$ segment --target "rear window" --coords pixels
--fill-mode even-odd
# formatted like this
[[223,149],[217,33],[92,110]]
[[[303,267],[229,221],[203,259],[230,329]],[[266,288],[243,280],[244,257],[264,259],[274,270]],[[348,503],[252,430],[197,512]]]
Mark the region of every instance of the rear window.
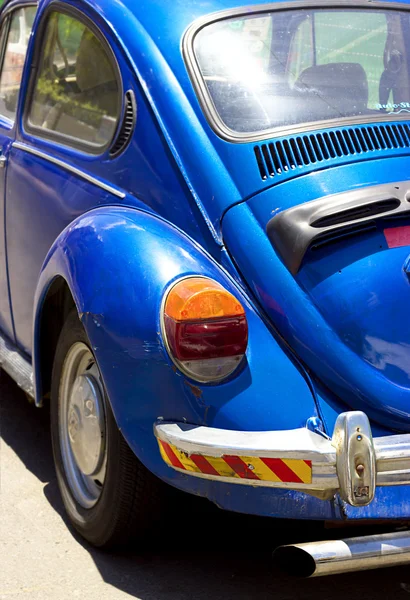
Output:
[[410,39],[410,26],[409,13],[403,11],[356,9],[332,9],[308,10],[302,9],[267,13],[225,19],[205,26],[194,36],[193,47],[195,59],[193,63],[208,112],[215,121],[226,130],[243,135],[267,131],[272,129],[336,119],[371,120],[393,115],[405,116],[410,113],[409,49]]

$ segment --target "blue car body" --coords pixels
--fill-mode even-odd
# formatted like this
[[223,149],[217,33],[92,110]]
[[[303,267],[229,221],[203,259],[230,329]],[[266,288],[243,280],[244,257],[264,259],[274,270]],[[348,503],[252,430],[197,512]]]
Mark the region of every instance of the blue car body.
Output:
[[[407,312],[410,284],[405,266],[410,246],[389,247],[383,228],[396,227],[395,221],[326,251],[306,256],[297,274],[291,273],[265,232],[274,214],[325,196],[409,180],[410,124],[402,117],[378,124],[356,123],[325,128],[328,139],[317,144],[319,154],[297,164],[286,164],[286,153],[277,152],[282,165],[261,164],[262,145],[276,144],[276,148],[292,148],[290,134],[235,144],[216,133],[208,121],[191,80],[181,48],[184,35],[192,23],[216,11],[238,9],[238,0],[177,0],[170,5],[167,1],[40,0],[26,57],[15,125],[0,116],[0,146],[8,164],[0,173],[0,329],[5,338],[33,365],[36,404],[41,405],[49,390],[48,324],[52,322],[52,297],[61,286],[68,287],[95,354],[118,426],[137,457],[158,477],[177,488],[208,498],[223,508],[240,512],[289,518],[329,520],[407,518],[410,513],[409,485],[378,487],[374,501],[366,507],[351,507],[337,495],[325,500],[296,490],[256,487],[193,477],[170,468],[161,457],[152,426],[159,420],[221,429],[258,432],[306,428],[330,437],[339,414],[347,410],[362,410],[369,416],[374,437],[410,432],[410,362]],[[24,113],[37,40],[43,18],[52,5],[76,8],[99,28],[115,55],[124,91],[133,90],[138,116],[130,144],[118,157],[111,158],[109,148],[96,156],[37,135],[26,127]],[[249,334],[245,365],[225,381],[212,385],[192,381],[176,369],[168,355],[161,332],[160,309],[165,292],[173,282],[195,274],[215,279],[240,300],[246,311]],[[371,128],[383,128],[380,147],[366,143],[366,132]],[[323,125],[297,135],[305,145],[323,134]],[[337,146],[336,131],[352,141],[352,149]],[[12,0],[3,7],[4,14],[31,1]],[[273,2],[248,2],[249,9],[271,7]]]

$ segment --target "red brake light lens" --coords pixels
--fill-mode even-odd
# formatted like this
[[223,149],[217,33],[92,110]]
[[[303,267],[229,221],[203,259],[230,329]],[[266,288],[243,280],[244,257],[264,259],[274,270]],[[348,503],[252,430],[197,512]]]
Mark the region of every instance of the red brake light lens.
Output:
[[248,330],[245,312],[240,302],[217,282],[203,277],[191,277],[179,281],[169,291],[163,307],[163,333],[170,356],[181,371],[200,382],[218,381],[230,375],[237,367],[244,355],[247,347]]

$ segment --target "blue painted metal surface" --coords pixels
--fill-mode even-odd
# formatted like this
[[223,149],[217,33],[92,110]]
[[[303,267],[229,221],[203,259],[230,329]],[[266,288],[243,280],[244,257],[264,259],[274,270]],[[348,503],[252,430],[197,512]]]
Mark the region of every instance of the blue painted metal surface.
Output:
[[[108,151],[96,157],[27,133],[22,121],[36,36],[30,42],[19,102],[17,126],[13,131],[0,123],[0,144],[9,155],[6,190],[0,173],[0,329],[12,338],[14,318],[17,347],[33,357],[38,401],[42,393],[40,385],[39,330],[43,299],[56,276],[67,282],[94,350],[118,424],[135,454],[158,476],[181,489],[208,497],[226,509],[265,515],[310,519],[405,518],[410,512],[407,487],[379,489],[374,504],[362,510],[294,492],[238,486],[196,479],[171,470],[160,458],[152,427],[157,417],[230,429],[257,430],[311,427],[331,433],[338,413],[350,408],[364,409],[373,420],[373,435],[387,435],[394,430],[410,431],[410,341],[405,326],[410,282],[403,269],[410,247],[388,249],[381,227],[371,235],[307,257],[297,277],[292,276],[275,253],[264,231],[273,213],[325,195],[410,178],[410,151],[404,142],[385,149],[329,156],[262,180],[255,158],[254,143],[232,144],[217,137],[207,123],[194,92],[180,50],[182,34],[194,19],[210,12],[236,6],[238,1],[175,0],[171,12],[167,0],[121,0],[67,0],[66,4],[78,8],[98,26],[111,45],[119,66],[124,90],[132,89],[137,99],[138,119],[132,141],[124,153],[111,160]],[[159,331],[159,309],[165,289],[180,275],[201,274],[217,279],[244,303],[250,329],[246,366],[219,385],[197,385],[176,371],[166,353]],[[44,158],[9,145],[14,138],[124,191],[124,200]],[[51,0],[40,0],[35,32]]]
[[[99,208],[77,219],[64,231],[50,251],[38,284],[37,311],[41,311],[42,299],[57,273],[67,281],[97,358],[117,422],[124,436],[139,458],[155,473],[179,487],[193,491],[206,489],[205,495],[219,498],[218,502],[223,503],[217,484],[198,482],[170,470],[161,459],[152,430],[153,422],[159,417],[229,429],[251,430],[284,429],[303,426],[310,417],[318,413],[309,384],[275,340],[248,300],[226,272],[196,243],[167,222],[145,212],[118,208]],[[245,306],[249,327],[249,342],[246,364],[240,373],[226,382],[214,386],[195,384],[176,372],[166,352],[160,335],[159,310],[164,292],[172,281],[189,274],[200,274],[214,278],[235,294]],[[306,505],[298,499],[300,517],[322,518],[335,512],[333,502],[324,502],[313,498],[309,500],[310,511],[306,512]],[[266,510],[277,511],[284,492],[273,491],[253,494],[254,498],[266,496]],[[246,508],[249,491],[242,492],[229,485],[240,498],[237,510],[259,512],[256,506]],[[40,320],[38,314],[34,320],[38,327]],[[226,497],[227,507],[231,501]]]
[[[6,240],[6,229],[5,225],[6,215],[6,207],[4,202],[5,192],[5,179],[6,169],[0,169],[0,330],[4,332],[11,341],[15,341],[10,301],[10,295],[8,281],[7,249]],[[10,145],[14,135],[14,127],[8,120],[0,118],[0,152],[4,157],[8,157],[10,149]]]
[[[279,330],[310,369],[348,406],[362,409],[377,421],[396,429],[410,431],[410,363],[406,359],[406,329],[402,327],[407,298],[410,294],[409,282],[403,271],[403,265],[409,253],[409,247],[388,249],[381,225],[377,232],[325,248],[307,257],[296,279],[292,276],[275,253],[265,233],[266,225],[274,211],[283,209],[326,195],[377,183],[400,181],[409,167],[408,157],[345,166],[318,172],[275,187],[230,210],[224,220],[224,237],[240,271],[246,273],[255,294],[263,304]],[[255,256],[264,256],[263,262],[254,260]],[[243,232],[239,238],[235,232],[239,230]],[[386,227],[395,227],[393,221]],[[334,421],[328,426],[333,429]]]

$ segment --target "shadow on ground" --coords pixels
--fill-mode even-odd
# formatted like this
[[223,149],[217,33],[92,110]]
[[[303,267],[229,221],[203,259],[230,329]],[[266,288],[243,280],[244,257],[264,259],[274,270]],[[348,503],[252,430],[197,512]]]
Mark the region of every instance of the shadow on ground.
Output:
[[[162,524],[153,537],[151,544],[138,553],[134,550],[126,554],[106,554],[88,546],[72,531],[77,543],[82,544],[91,555],[104,581],[111,586],[142,600],[188,600],[249,599],[260,600],[273,598],[277,600],[331,598],[335,600],[350,600],[407,598],[410,593],[410,569],[400,568],[341,575],[319,579],[302,580],[286,577],[275,570],[271,563],[271,551],[277,545],[287,541],[307,539],[324,534],[319,528],[292,522],[278,524],[273,520],[225,513],[198,499],[183,496],[170,520]],[[48,501],[64,521],[65,517],[53,468],[47,409],[39,410],[27,402],[25,396],[4,373],[0,373],[0,419],[2,441],[9,445],[28,469],[45,485],[44,492]]]

